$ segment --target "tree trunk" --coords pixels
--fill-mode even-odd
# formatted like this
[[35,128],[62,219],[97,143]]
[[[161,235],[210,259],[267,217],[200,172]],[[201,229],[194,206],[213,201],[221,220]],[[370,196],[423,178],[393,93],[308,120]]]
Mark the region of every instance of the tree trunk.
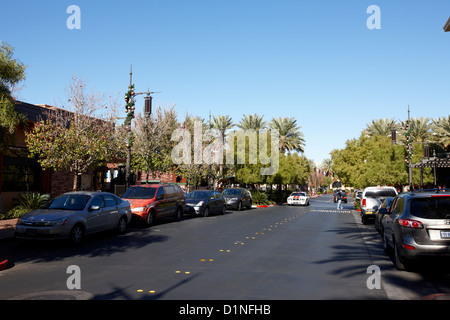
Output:
[[78,175],[76,174],[74,174],[73,179],[73,191],[77,191],[78,187]]

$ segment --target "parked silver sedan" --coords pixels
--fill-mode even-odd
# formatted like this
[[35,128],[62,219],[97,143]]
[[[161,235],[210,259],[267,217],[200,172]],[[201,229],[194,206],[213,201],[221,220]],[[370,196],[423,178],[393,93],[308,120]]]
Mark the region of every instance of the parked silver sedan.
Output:
[[115,229],[120,233],[125,232],[127,225],[131,219],[131,213],[130,204],[126,201],[121,199],[113,194],[105,192],[72,192],[66,193],[54,199],[48,203],[42,208],[28,213],[18,219],[15,234],[17,238],[28,239],[70,239],[73,244],[80,243],[85,235],[105,230]]

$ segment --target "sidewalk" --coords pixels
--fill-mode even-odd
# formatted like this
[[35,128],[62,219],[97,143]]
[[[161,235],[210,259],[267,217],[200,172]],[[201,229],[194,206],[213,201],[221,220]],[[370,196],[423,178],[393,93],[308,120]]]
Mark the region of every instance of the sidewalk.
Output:
[[6,220],[0,220],[0,240],[3,239],[14,237],[15,227],[17,220],[18,219],[10,219]]

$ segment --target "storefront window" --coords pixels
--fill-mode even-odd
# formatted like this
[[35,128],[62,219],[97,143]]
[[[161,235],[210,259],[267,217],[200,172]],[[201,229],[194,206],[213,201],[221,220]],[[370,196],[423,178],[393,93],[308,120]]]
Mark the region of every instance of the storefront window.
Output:
[[39,190],[40,180],[40,167],[36,160],[32,159],[24,158],[4,157],[3,160],[2,172],[1,187],[2,192],[16,192],[35,191]]

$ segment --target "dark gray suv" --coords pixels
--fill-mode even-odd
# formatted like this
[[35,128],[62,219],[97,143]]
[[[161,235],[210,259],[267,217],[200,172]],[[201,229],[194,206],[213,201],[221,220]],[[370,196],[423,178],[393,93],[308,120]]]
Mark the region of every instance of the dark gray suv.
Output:
[[223,195],[226,201],[227,208],[233,208],[239,211],[245,206],[246,208],[251,209],[252,205],[252,196],[249,190],[244,188],[228,188],[223,191]]
[[450,190],[435,189],[437,190],[426,190],[400,194],[394,200],[389,210],[385,208],[379,210],[386,210],[382,222],[384,246],[387,251],[392,248],[394,252],[394,263],[398,270],[404,270],[408,267],[408,263],[419,258],[429,256],[450,256]]

